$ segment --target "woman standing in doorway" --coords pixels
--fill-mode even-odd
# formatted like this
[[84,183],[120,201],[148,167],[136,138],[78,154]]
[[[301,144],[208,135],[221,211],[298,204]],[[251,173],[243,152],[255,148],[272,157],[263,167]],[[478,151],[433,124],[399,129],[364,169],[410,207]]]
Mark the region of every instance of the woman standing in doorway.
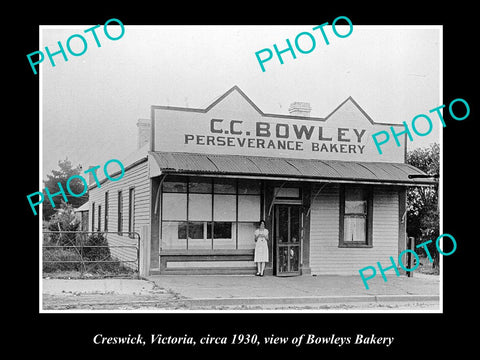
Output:
[[254,233],[256,245],[254,255],[254,261],[257,265],[257,271],[256,276],[264,276],[265,265],[268,260],[268,247],[267,242],[269,234],[268,230],[265,227],[265,220],[260,220],[259,224],[259,228],[256,229]]

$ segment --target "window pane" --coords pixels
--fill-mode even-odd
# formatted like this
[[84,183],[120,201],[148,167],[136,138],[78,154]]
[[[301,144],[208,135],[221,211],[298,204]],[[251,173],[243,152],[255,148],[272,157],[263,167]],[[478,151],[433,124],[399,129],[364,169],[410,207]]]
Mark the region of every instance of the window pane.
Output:
[[163,192],[186,192],[187,190],[187,185],[186,178],[177,176],[167,176],[166,180],[163,183]]
[[189,220],[200,221],[212,221],[212,194],[189,194],[189,200],[188,204],[189,208],[188,216]]
[[236,195],[218,195],[214,194],[214,221],[236,221]]
[[[134,232],[134,189],[132,188],[133,189],[129,189],[129,199],[128,218],[129,216],[128,231],[130,232]],[[135,236],[132,234],[130,234],[131,237]]]
[[291,223],[290,224],[290,241],[293,242],[298,242],[300,239],[300,207],[291,207],[290,210]]
[[189,222],[189,233],[190,235],[188,243],[188,249],[212,249],[211,230],[210,231],[211,226],[211,222]]
[[236,180],[234,179],[215,179],[214,182],[214,193],[222,193],[235,194],[236,192]]
[[289,217],[288,216],[288,207],[286,206],[279,206],[278,211],[278,228],[277,241],[281,243],[282,242],[287,242],[289,241],[288,224]]
[[298,271],[299,269],[299,251],[300,247],[298,246],[290,246],[288,251],[289,255],[290,267],[290,271]]
[[204,239],[204,223],[202,222],[188,222],[188,234],[189,240],[192,239]]
[[187,194],[169,193],[164,193],[162,201],[162,220],[186,220],[187,210]]
[[214,236],[213,245],[214,249],[235,249],[236,247],[235,234],[235,230],[234,223],[230,222],[214,222],[213,227],[213,238]]
[[216,239],[232,239],[232,222],[214,222],[213,227],[213,238]]
[[258,222],[255,222],[251,223],[238,223],[238,249],[255,249],[254,233],[257,227]]
[[238,195],[238,221],[260,221],[260,196],[246,195]]
[[362,242],[366,242],[366,218],[362,216],[345,216],[344,221],[344,238],[345,242],[351,241]]
[[367,200],[366,193],[365,189],[358,188],[352,187],[345,187],[345,214],[366,214],[367,208]]
[[190,178],[189,185],[189,192],[194,193],[211,193],[212,191],[212,180],[208,178]]
[[278,269],[280,273],[287,272],[288,272],[288,246],[282,246],[278,248]]
[[101,205],[99,205],[98,208],[98,229],[100,232],[101,228]]
[[168,222],[164,221],[163,223],[162,221],[161,246],[162,249],[186,249],[186,222]]
[[241,194],[260,194],[261,192],[261,181],[255,180],[239,180],[238,185],[238,193]]
[[283,188],[275,187],[274,190],[274,194],[276,194],[276,197],[283,198],[297,198],[297,200],[300,196],[300,188]]

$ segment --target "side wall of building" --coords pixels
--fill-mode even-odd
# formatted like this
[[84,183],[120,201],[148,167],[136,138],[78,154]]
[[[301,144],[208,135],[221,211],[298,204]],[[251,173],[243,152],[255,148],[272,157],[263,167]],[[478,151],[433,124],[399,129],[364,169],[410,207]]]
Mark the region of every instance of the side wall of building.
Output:
[[[105,221],[108,221],[107,234],[107,238],[112,256],[122,261],[128,261],[123,264],[136,270],[137,266],[137,253],[134,247],[123,248],[114,246],[134,246],[138,245],[137,237],[130,237],[128,232],[130,219],[130,195],[133,195],[132,205],[133,215],[133,226],[132,231],[136,232],[140,234],[142,226],[150,226],[150,180],[148,174],[148,161],[142,159],[135,164],[126,167],[124,177],[117,181],[112,181],[108,180],[102,183],[100,187],[95,187],[89,191],[89,206],[90,220],[89,229],[92,230],[92,222],[91,215],[93,206],[95,209],[95,218],[93,219],[94,231],[106,231],[105,226]],[[106,203],[105,205],[105,193],[108,192],[108,220],[105,217]],[[101,205],[100,228],[98,228],[98,215],[99,207]],[[121,212],[119,212],[119,195],[120,191],[122,196],[121,207]],[[121,225],[119,228],[119,213],[122,217]],[[150,239],[142,239],[142,241],[149,243]]]
[[[358,275],[358,270],[364,267],[374,265],[379,261],[384,267],[392,266],[389,259],[390,255],[396,260],[398,255],[399,237],[399,191],[397,187],[377,186],[373,187],[373,212],[372,216],[373,222],[373,231],[372,248],[345,248],[339,247],[340,185],[334,184],[325,187],[312,202],[310,226],[310,265],[312,274],[325,275],[329,274],[342,275]],[[313,186],[312,195],[318,191],[318,186]]]

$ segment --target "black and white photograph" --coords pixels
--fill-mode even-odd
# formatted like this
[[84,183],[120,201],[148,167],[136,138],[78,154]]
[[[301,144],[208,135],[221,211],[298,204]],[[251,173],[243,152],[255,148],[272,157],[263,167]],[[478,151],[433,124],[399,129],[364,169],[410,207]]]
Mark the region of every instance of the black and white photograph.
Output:
[[416,355],[441,351],[431,344],[467,341],[466,329],[458,330],[458,323],[474,305],[475,190],[473,186],[475,149],[475,98],[470,89],[476,71],[472,67],[472,49],[466,46],[473,37],[471,24],[462,30],[459,17],[440,13],[422,17],[421,12],[374,19],[375,12],[357,12],[345,10],[318,12],[314,20],[297,18],[291,21],[244,21],[163,21],[148,13],[141,17],[115,10],[68,17],[43,16],[29,24],[21,54],[30,127],[27,185],[23,185],[21,214],[31,232],[24,265],[30,302],[24,323],[41,330],[34,343],[51,342],[50,353],[60,355],[60,347],[78,346],[80,354],[157,354],[186,350],[188,354],[286,351],[285,355],[305,351],[362,354],[374,352],[415,356],[414,345],[427,344]]
[[[356,26],[346,17],[337,17],[330,26],[127,26],[117,19],[95,29],[101,47],[96,46],[87,27],[40,27],[41,49],[62,39],[74,55],[82,51],[82,37],[89,46],[84,54],[63,61],[61,52],[53,56],[55,67],[47,61],[40,62],[43,180],[51,195],[34,207],[42,219],[42,311],[138,310],[171,311],[441,311],[441,259],[435,243],[417,246],[441,235],[439,193],[441,163],[440,112],[428,112],[441,105],[442,28],[438,26]],[[165,54],[165,46],[175,50]]]

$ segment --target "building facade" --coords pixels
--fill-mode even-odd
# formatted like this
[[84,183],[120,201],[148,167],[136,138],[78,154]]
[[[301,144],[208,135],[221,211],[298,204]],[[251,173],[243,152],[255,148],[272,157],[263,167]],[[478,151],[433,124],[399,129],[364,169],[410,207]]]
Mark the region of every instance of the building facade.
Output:
[[[144,274],[199,274],[218,273],[227,274],[254,273],[254,233],[260,219],[264,219],[270,234],[268,241],[269,253],[266,275],[287,276],[310,274],[356,275],[359,269],[398,254],[406,248],[406,190],[408,186],[426,186],[434,184],[430,179],[408,177],[426,174],[406,163],[406,136],[402,138],[400,148],[393,141],[385,145],[380,155],[371,138],[375,132],[402,125],[374,122],[352,98],[348,98],[325,118],[310,117],[310,104],[297,102],[290,106],[288,115],[263,113],[236,85],[204,109],[164,106],[151,106],[151,119],[138,121],[138,149],[123,161],[125,174],[121,181],[93,183],[89,186],[90,224],[94,230],[119,232],[108,239],[111,244],[132,244],[131,231],[142,232],[140,257]],[[131,256],[118,250],[112,253],[119,258]]]

